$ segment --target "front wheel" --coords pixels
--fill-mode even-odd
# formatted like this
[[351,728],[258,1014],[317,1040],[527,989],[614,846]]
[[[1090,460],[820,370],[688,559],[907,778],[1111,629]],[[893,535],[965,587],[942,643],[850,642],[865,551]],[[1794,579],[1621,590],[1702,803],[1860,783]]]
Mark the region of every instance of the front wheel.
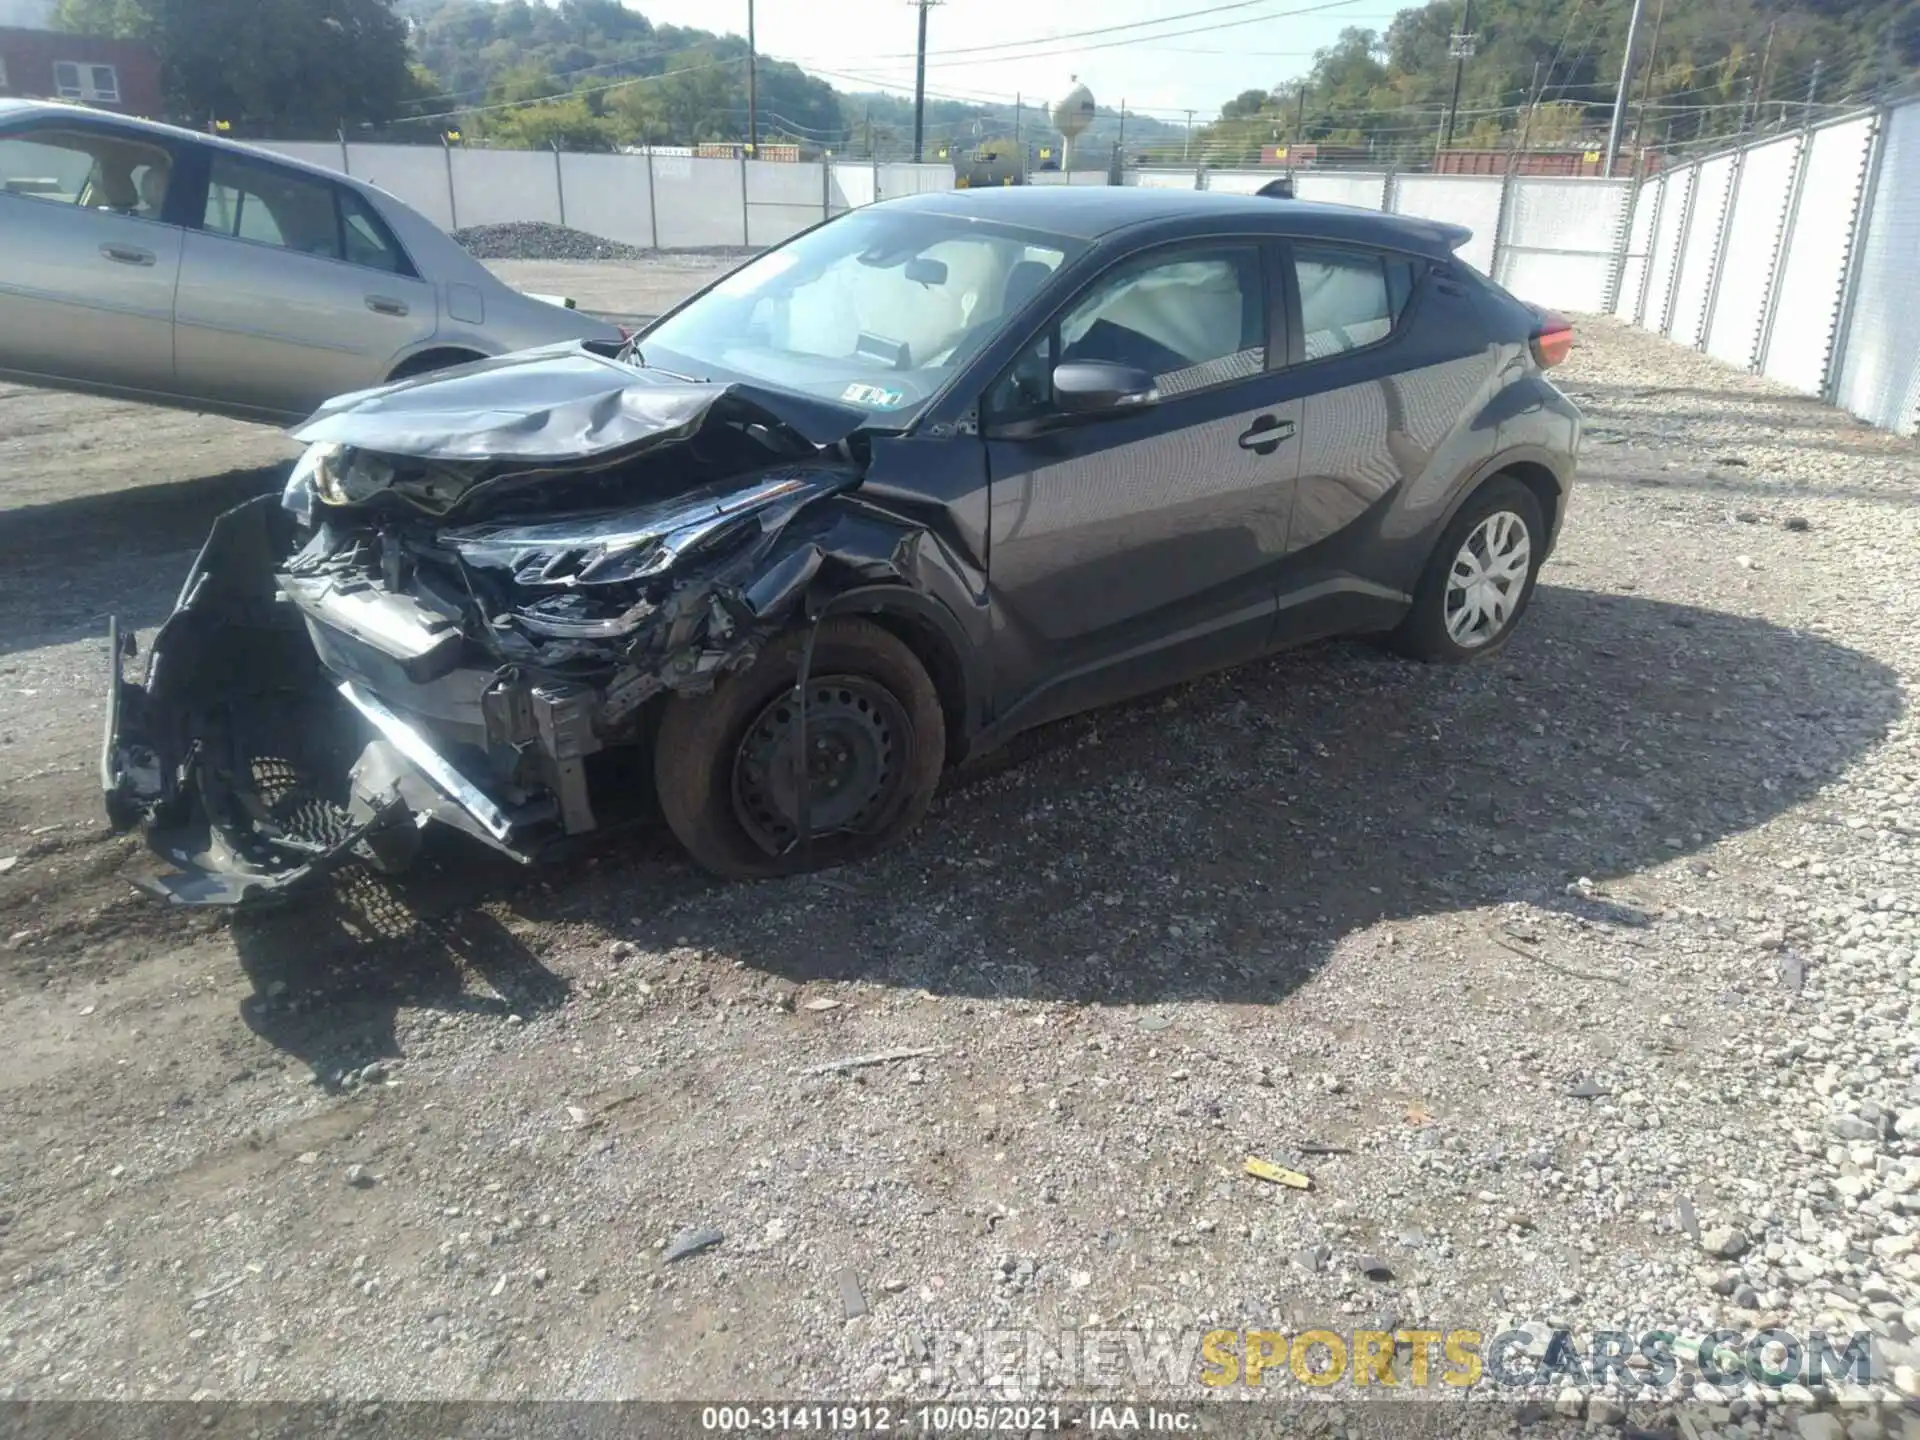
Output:
[[1530,601],[1544,553],[1546,533],[1539,501],[1525,485],[1504,474],[1488,481],[1474,493],[1446,529],[1431,556],[1415,592],[1412,607],[1390,640],[1396,649],[1418,660],[1441,663],[1466,663],[1490,657],[1504,647]]
[[[804,724],[812,867],[845,864],[881,850],[913,828],[925,814],[940,778],[945,749],[944,718],[936,691],[922,664],[898,638],[869,620],[837,619],[820,623],[812,657]],[[656,786],[667,824],[699,865],[724,878],[766,878],[801,869],[800,707],[794,691],[806,635],[799,630],[777,638],[746,671],[724,678],[705,696],[673,699],[662,719],[655,755]]]

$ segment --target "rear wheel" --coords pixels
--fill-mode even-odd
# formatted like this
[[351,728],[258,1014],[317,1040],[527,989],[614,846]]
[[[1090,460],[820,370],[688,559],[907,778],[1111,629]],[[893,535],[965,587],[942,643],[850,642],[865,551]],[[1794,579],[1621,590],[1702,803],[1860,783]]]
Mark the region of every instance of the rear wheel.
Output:
[[1504,647],[1530,601],[1544,552],[1546,533],[1539,501],[1525,485],[1504,474],[1487,481],[1472,495],[1441,536],[1416,589],[1412,607],[1390,640],[1396,649],[1414,658],[1437,663],[1467,663],[1491,656]]
[[[945,748],[944,718],[934,686],[916,656],[892,634],[866,620],[840,619],[821,623],[813,651],[804,721],[811,869],[839,865],[878,852],[909,831],[924,816],[939,780]],[[676,836],[701,866],[726,878],[761,878],[801,869],[800,705],[794,693],[806,632],[793,632],[773,641],[748,670],[720,681],[710,695],[672,700],[662,720],[655,757],[656,782],[664,816]]]
[[388,384],[469,363],[484,358],[479,353],[463,350],[442,349],[429,351],[418,354],[399,364],[388,377]]

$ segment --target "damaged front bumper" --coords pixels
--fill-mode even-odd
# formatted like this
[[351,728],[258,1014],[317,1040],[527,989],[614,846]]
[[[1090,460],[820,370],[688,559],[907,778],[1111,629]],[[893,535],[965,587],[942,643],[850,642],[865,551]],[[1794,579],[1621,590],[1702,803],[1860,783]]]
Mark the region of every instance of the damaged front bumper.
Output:
[[150,847],[178,869],[139,882],[158,896],[188,905],[253,905],[294,893],[353,860],[382,869],[400,869],[417,851],[420,830],[432,820],[453,825],[518,858],[532,858],[519,824],[445,758],[424,733],[371,694],[322,667],[301,612],[274,588],[274,566],[289,536],[275,496],[245,503],[217,519],[173,610],[153,639],[142,681],[124,673],[135,646],[114,621],[109,623],[110,672],[100,776],[107,816],[117,831],[145,823]]
[[[117,830],[144,824],[151,847],[176,869],[143,885],[182,905],[256,905],[292,894],[351,862],[393,873],[412,863],[428,825],[439,822],[523,863],[568,838],[606,827],[588,770],[636,750],[644,706],[662,693],[698,693],[747,663],[792,616],[826,563],[847,569],[841,580],[868,578],[888,549],[860,518],[810,507],[857,484],[858,469],[789,438],[744,475],[730,452],[703,471],[698,448],[623,471],[599,453],[574,469],[550,460],[519,463],[555,487],[608,484],[666,497],[646,504],[582,509],[509,474],[507,513],[437,517],[379,495],[321,504],[315,475],[338,447],[311,450],[285,495],[261,496],[218,517],[148,655],[142,680],[124,674],[132,640],[110,626],[111,673],[100,775],[106,809]],[[683,407],[671,415],[683,437],[702,433]]]

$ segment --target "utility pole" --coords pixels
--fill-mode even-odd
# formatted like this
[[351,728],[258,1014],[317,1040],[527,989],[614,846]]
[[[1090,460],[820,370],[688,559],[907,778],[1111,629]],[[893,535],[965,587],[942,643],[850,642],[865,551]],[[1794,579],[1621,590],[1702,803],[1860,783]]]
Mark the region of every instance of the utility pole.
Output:
[[1124,97],[1120,104],[1118,136],[1116,144],[1116,150],[1124,152],[1124,139],[1126,115],[1126,103]]
[[1749,105],[1743,110],[1739,129],[1741,133],[1745,133],[1751,122],[1757,120],[1765,100],[1765,92],[1777,23],[1773,22],[1769,26],[1758,73],[1749,86]]
[[864,127],[866,156],[870,161],[874,155],[873,144],[873,126],[871,114],[871,102],[869,101],[865,104],[864,117]]
[[1456,115],[1461,92],[1465,60],[1474,54],[1474,39],[1471,28],[1472,18],[1472,0],[1463,0],[1463,6],[1460,31],[1450,38],[1449,53],[1456,60],[1450,101],[1446,113],[1436,155],[1450,147],[1454,132]]
[[1304,117],[1308,94],[1310,87],[1303,82],[1299,93],[1296,112],[1293,141],[1295,145],[1302,143],[1304,136]]
[[1666,0],[1659,0],[1652,35],[1647,65],[1644,73],[1632,145],[1637,155],[1642,153],[1642,143],[1647,111],[1656,65]]
[[1533,63],[1533,72],[1528,91],[1529,99],[1518,148],[1521,153],[1528,151],[1531,128],[1538,105],[1540,93],[1540,62],[1536,59]]
[[1610,178],[1613,174],[1631,74],[1635,43],[1642,12],[1644,0],[1634,0],[1630,18],[1606,149],[1604,175]]
[[1803,123],[1811,125],[1820,81],[1823,61],[1820,57],[1816,57],[1813,62],[1809,82]]
[[1184,163],[1190,158],[1191,134],[1195,111],[1190,108],[1185,111],[1186,119],[1186,128],[1183,140],[1183,149],[1182,158]]
[[921,163],[923,155],[925,80],[928,9],[940,0],[913,0],[918,10],[918,36],[916,58],[913,157],[914,163]]
[[755,31],[755,0],[747,0],[748,18],[749,67],[748,82],[748,155],[757,154],[757,61]]

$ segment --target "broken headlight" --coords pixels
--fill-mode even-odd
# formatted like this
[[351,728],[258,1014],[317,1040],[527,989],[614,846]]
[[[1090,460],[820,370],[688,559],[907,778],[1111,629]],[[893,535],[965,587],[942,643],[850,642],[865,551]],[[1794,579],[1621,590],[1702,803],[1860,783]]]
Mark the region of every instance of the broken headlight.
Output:
[[379,457],[329,441],[309,445],[296,463],[283,498],[285,507],[297,514],[310,515],[311,500],[316,497],[323,503],[336,506],[359,504],[390,487],[396,474],[391,464]]

